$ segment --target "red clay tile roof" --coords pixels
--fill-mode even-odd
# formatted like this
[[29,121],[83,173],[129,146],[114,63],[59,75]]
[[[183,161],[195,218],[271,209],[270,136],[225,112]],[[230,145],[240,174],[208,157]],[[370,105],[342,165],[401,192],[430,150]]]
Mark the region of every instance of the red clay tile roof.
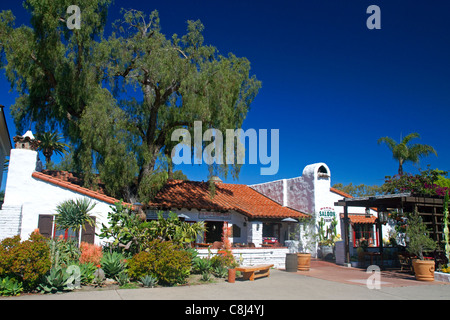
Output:
[[[351,224],[374,224],[376,221],[376,217],[373,215],[369,216],[371,217],[366,217],[365,214],[348,214],[350,221]],[[343,214],[341,214],[342,219],[343,218]]]
[[338,189],[332,187],[331,186],[330,191],[340,195],[346,198],[353,198],[353,196],[351,196],[351,195],[344,192]]
[[199,209],[204,209],[210,211],[226,211],[233,210],[252,218],[285,218],[289,217],[296,218],[307,217],[309,216],[292,208],[284,207],[253,189],[246,185],[234,184],[216,183],[214,198],[210,196],[209,186],[209,182],[200,182],[176,180],[170,180],[161,190],[150,204],[148,205],[153,208],[164,209],[176,208]]
[[73,174],[65,171],[51,171],[45,170],[42,172],[33,172],[32,177],[52,184],[58,186],[62,187],[90,197],[107,203],[113,204],[120,201],[119,200],[109,196],[105,195],[101,187],[97,192],[81,186],[82,182],[80,178]]

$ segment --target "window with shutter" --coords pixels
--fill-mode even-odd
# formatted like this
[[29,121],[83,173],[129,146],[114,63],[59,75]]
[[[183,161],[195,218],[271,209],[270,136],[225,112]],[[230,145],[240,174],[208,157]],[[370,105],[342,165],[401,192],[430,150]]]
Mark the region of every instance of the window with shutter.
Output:
[[39,215],[38,225],[39,233],[45,237],[50,238],[52,237],[53,215]]
[[95,240],[95,217],[92,217],[94,222],[93,226],[89,225],[91,224],[86,223],[82,229],[81,237],[81,241],[93,244]]

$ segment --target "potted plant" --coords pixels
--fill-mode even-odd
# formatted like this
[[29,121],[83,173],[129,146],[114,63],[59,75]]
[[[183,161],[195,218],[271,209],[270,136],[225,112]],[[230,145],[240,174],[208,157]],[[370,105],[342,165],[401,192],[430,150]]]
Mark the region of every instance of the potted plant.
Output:
[[[298,227],[299,229],[299,249],[297,255],[297,269],[300,271],[309,271],[310,269],[311,253],[315,246],[317,236],[315,232],[315,216],[301,220]],[[300,230],[303,229],[303,232]]]
[[435,263],[434,259],[425,259],[423,253],[429,251],[434,251],[437,247],[437,243],[429,237],[427,229],[420,216],[416,211],[408,217],[406,232],[407,242],[407,251],[417,256],[417,259],[412,260],[413,267],[416,279],[422,281],[434,281],[434,277]]

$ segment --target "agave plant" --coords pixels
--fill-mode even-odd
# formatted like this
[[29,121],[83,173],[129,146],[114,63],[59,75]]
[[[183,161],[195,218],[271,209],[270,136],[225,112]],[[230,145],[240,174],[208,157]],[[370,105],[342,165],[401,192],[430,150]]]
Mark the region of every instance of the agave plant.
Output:
[[109,278],[113,279],[122,272],[125,268],[124,260],[124,256],[121,254],[117,252],[105,252],[101,260],[101,265],[104,271],[107,278]]
[[70,276],[66,271],[66,269],[59,266],[56,266],[50,270],[50,273],[44,277],[43,282],[39,285],[38,289],[43,293],[54,293],[71,290],[68,286],[68,283]]
[[86,198],[79,199],[73,200],[68,200],[63,202],[58,205],[56,209],[57,213],[55,220],[57,226],[61,229],[71,229],[76,232],[80,230],[87,223],[92,226],[95,224],[94,219],[89,215],[90,211],[94,208],[96,204],[90,202],[92,201]]
[[0,278],[0,296],[15,296],[20,295],[20,294],[23,290],[23,288],[22,283],[18,281],[14,278],[5,277],[4,279]]
[[155,287],[157,285],[158,279],[155,277],[151,275],[146,275],[142,277],[141,277],[139,281],[144,287],[151,288]]

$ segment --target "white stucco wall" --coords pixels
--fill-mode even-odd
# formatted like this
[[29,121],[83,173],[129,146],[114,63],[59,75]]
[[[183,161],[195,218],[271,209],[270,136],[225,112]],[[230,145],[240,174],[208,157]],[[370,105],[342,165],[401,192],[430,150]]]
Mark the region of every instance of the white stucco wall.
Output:
[[[320,210],[335,212],[335,216],[338,222],[337,229],[337,233],[343,236],[341,221],[340,217],[343,212],[343,207],[334,205],[334,203],[344,198],[343,196],[331,191],[331,170],[325,163],[321,162],[308,165],[303,169],[301,176],[293,178],[274,181],[255,185],[251,185],[252,188],[274,200],[284,205],[308,214],[315,214],[316,218],[316,226],[321,218],[319,214]],[[365,213],[365,208],[355,207],[349,207],[349,214]],[[383,238],[388,238],[389,226],[383,226]],[[372,215],[377,216],[377,211],[371,210]],[[318,171],[326,171],[326,173],[322,173]]]
[[[96,205],[90,214],[96,218],[96,232],[98,232],[103,224],[108,225],[107,214],[110,210],[110,204],[86,196],[75,192],[32,177],[36,165],[37,153],[36,151],[20,149],[11,149],[10,163],[7,182],[6,183],[4,207],[13,206],[22,206],[22,226],[20,235],[22,240],[27,239],[33,230],[38,227],[38,219],[40,214],[56,214],[55,210],[58,204],[66,200],[80,198],[88,198]],[[95,236],[95,243],[100,244],[101,242],[98,236]]]

